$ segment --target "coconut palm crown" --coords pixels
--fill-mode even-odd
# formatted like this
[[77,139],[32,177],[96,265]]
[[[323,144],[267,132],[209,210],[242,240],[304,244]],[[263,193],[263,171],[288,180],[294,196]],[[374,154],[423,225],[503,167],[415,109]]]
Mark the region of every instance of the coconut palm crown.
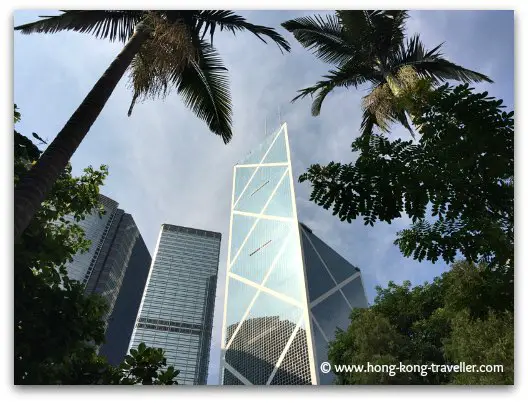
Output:
[[132,102],[129,109],[130,114],[136,101],[148,98],[165,97],[172,89],[180,94],[185,104],[201,119],[205,121],[212,132],[220,136],[226,144],[232,138],[232,110],[227,71],[213,45],[214,34],[218,31],[227,31],[234,34],[241,31],[248,31],[264,42],[270,38],[282,50],[290,51],[289,43],[272,28],[249,23],[242,17],[227,10],[157,10],[153,11],[131,10],[77,10],[64,12],[55,16],[47,16],[35,22],[19,26],[14,29],[26,33],[53,33],[61,31],[73,31],[93,34],[98,38],[123,41],[125,45],[36,163],[18,182],[14,194],[14,233],[16,242],[27,227],[78,147],[99,115],[118,83],[126,72],[130,72],[129,84],[133,91]]
[[232,111],[227,70],[213,44],[214,33],[218,31],[228,31],[234,34],[240,31],[250,31],[266,44],[266,37],[277,44],[281,50],[290,51],[289,43],[272,28],[249,23],[242,17],[228,10],[158,10],[154,11],[134,10],[79,10],[75,11],[63,11],[59,16],[43,16],[41,20],[14,28],[24,33],[54,33],[67,30],[92,34],[97,38],[126,43],[132,36],[140,21],[150,34],[144,41],[129,66],[130,85],[134,93],[129,116],[136,101],[147,98],[164,97],[174,88],[182,97],[184,102],[196,115],[207,123],[212,132],[221,136],[226,144],[231,138]]
[[301,89],[293,101],[310,95],[313,99],[311,111],[314,116],[319,115],[323,101],[330,92],[337,88],[357,87],[369,83],[371,87],[368,95],[363,98],[363,118],[361,126],[362,134],[370,134],[375,125],[386,132],[391,122],[399,122],[413,134],[405,109],[400,108],[396,99],[401,91],[411,82],[424,79],[432,85],[448,80],[467,82],[493,81],[485,75],[465,68],[449,61],[440,52],[441,44],[430,50],[426,50],[417,34],[405,40],[405,24],[408,17],[407,10],[383,11],[337,10],[334,15],[301,17],[284,22],[282,26],[294,35],[298,42],[304,47],[313,51],[316,57],[335,66],[313,86]]

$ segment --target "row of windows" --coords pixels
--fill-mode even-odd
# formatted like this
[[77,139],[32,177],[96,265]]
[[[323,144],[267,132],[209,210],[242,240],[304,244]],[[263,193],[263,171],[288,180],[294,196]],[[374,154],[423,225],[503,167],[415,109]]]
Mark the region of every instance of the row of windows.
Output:
[[185,283],[190,285],[194,285],[194,282],[198,282],[198,286],[204,287],[209,281],[216,281],[216,276],[212,275],[202,276],[194,274],[176,275],[178,276],[171,275],[167,273],[156,273],[155,271],[151,277],[149,284],[150,283],[154,282],[163,284],[178,285]]
[[[185,271],[178,271],[175,273],[171,273],[160,271],[154,271],[154,273],[152,274],[150,282],[159,282],[163,284],[181,284],[184,280],[192,285],[192,281],[196,281],[203,285],[215,275],[210,273],[205,274],[195,273],[191,271],[183,272]],[[191,281],[186,281],[187,280],[193,280]]]
[[157,285],[149,286],[147,289],[146,299],[151,300],[151,299],[163,301],[163,300],[170,301],[176,301],[189,302],[189,300],[195,301],[200,300],[205,300],[205,296],[208,292],[202,287],[201,289],[197,288],[187,289],[171,287],[164,287]]
[[218,263],[218,259],[217,256],[209,256],[202,254],[180,253],[182,254],[178,254],[178,258],[176,259],[170,254],[157,255],[155,261],[154,267],[161,266],[166,268],[185,267],[196,270],[202,265],[204,269],[215,268]]
[[[193,346],[186,346],[182,344],[166,343],[158,343],[156,344],[156,348],[162,348],[165,354],[165,358],[172,358],[173,360],[186,361],[193,364],[195,363],[199,354],[200,348]],[[152,343],[147,339],[143,339],[138,342],[144,342],[146,345],[154,347]]]
[[141,311],[141,315],[151,317],[149,318],[172,320],[166,317],[173,318],[176,320],[189,320],[189,322],[201,321],[203,318],[202,312],[197,312],[188,308],[180,308],[176,309],[166,306],[167,307],[153,306],[145,306]]
[[181,242],[161,242],[158,246],[158,250],[165,249],[177,251],[202,251],[207,252],[210,254],[219,254],[219,245],[203,244],[197,244]]
[[163,320],[174,321],[178,322],[179,321],[193,323],[198,325],[202,323],[202,317],[198,316],[185,315],[185,314],[172,315],[169,313],[165,313],[157,311],[147,310],[149,311],[143,311],[142,314],[147,315],[149,318]]
[[154,286],[158,288],[163,288],[167,286],[171,288],[182,288],[180,289],[185,290],[189,287],[195,290],[206,290],[211,283],[211,281],[216,281],[215,276],[202,277],[194,276],[181,276],[173,277],[153,275],[149,282],[149,287]]
[[211,275],[216,273],[218,265],[218,260],[208,260],[193,258],[186,258],[179,262],[175,262],[168,259],[157,259],[154,265],[154,272],[161,272],[167,274],[172,274],[176,272],[186,272],[204,275]]
[[201,290],[188,290],[168,288],[149,287],[144,301],[170,304],[174,305],[185,304],[196,304],[198,303],[205,304],[207,300],[208,292],[202,288]]
[[178,312],[177,314],[157,309],[145,309],[147,310],[142,310],[141,314],[149,317],[155,319],[167,320],[182,321],[186,321],[186,322],[199,324],[203,322],[203,317],[200,315],[196,315]]
[[201,236],[194,234],[177,233],[163,232],[161,240],[184,240],[202,242],[211,243],[215,242],[220,244],[220,238],[214,238]]
[[162,290],[168,287],[173,290],[177,290],[186,291],[190,287],[195,293],[202,294],[206,290],[210,283],[210,277],[205,278],[201,277],[191,276],[184,276],[168,278],[164,278],[161,276],[152,276],[149,282],[149,286],[157,289]]
[[144,307],[167,307],[173,310],[189,308],[190,309],[194,309],[194,311],[202,310],[205,305],[205,300],[196,298],[192,299],[188,298],[187,299],[179,297],[167,298],[153,293],[148,295],[147,295],[144,301]]
[[[181,371],[186,370],[193,373],[196,368],[198,354],[196,352],[191,354],[178,354],[169,350],[164,350],[164,354],[167,361],[168,365],[173,365],[178,367]],[[142,340],[141,341],[148,345],[148,341]],[[163,346],[159,347],[156,348],[163,348]]]
[[145,301],[149,300],[162,302],[165,301],[168,303],[195,303],[199,301],[205,302],[208,292],[204,288],[198,289],[187,289],[168,287],[163,287],[156,285],[152,286],[148,286]]
[[220,235],[215,234],[211,234],[212,236],[207,236],[210,234],[177,231],[163,231],[162,236],[165,238],[173,238],[198,239],[206,241],[210,240],[211,241],[220,241]]
[[216,274],[217,268],[217,261],[211,262],[204,264],[199,262],[193,261],[187,261],[178,263],[172,262],[162,262],[158,261],[154,266],[154,273],[162,273],[168,275],[172,277],[178,274],[182,273],[188,273],[193,274],[197,276],[208,276]]
[[148,347],[162,348],[165,354],[166,359],[170,357],[174,359],[185,360],[194,363],[199,355],[200,348],[196,346],[187,345],[182,343],[160,342],[159,340],[153,340],[146,338],[137,338],[136,341],[138,343],[144,342]]
[[201,251],[207,254],[213,255],[219,253],[219,245],[209,245],[203,244],[201,245],[188,243],[178,242],[177,243],[171,242],[161,242],[158,246],[158,251],[163,250],[167,250],[177,252],[187,252],[185,251],[193,252],[197,252]]
[[173,332],[177,333],[190,334],[194,334],[199,335],[201,334],[201,330],[187,328],[183,328],[163,325],[158,324],[154,324],[138,323],[136,328],[143,328],[157,330]]
[[167,311],[176,313],[179,311],[184,311],[190,313],[201,313],[205,307],[205,305],[202,301],[199,305],[192,305],[192,301],[182,301],[164,300],[160,298],[156,299],[150,296],[145,302],[141,310],[151,309],[163,309]]
[[153,318],[160,318],[160,316],[167,316],[175,318],[188,318],[191,323],[197,320],[201,321],[203,316],[201,311],[199,312],[190,308],[186,307],[176,307],[163,306],[155,306],[149,305],[144,307],[141,311],[141,316],[147,316]]
[[155,307],[160,308],[164,307],[169,308],[174,311],[182,309],[189,309],[195,312],[200,311],[205,307],[205,301],[201,299],[199,300],[195,299],[194,301],[190,299],[176,298],[172,298],[170,299],[159,296],[151,294],[145,298],[143,307]]
[[161,251],[169,251],[169,254],[176,255],[186,252],[202,252],[206,255],[214,256],[219,254],[219,245],[204,245],[206,244],[199,245],[195,244],[185,243],[160,242],[158,246],[158,253]]
[[183,242],[179,241],[173,242],[175,241],[163,241],[163,239],[160,243],[158,248],[166,247],[178,249],[187,250],[191,249],[209,251],[213,252],[218,253],[219,249],[219,244],[207,243]]
[[171,340],[173,341],[178,340],[182,342],[198,345],[201,339],[199,336],[191,334],[170,332],[159,331],[151,329],[141,328],[136,328],[136,337],[145,337],[164,341],[167,340]]

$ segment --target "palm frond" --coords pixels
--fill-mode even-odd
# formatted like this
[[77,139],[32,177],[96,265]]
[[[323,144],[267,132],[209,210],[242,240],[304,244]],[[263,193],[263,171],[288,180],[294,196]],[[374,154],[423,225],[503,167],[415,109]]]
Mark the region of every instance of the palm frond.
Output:
[[290,46],[286,39],[281,36],[275,29],[268,27],[254,24],[247,22],[245,18],[236,14],[229,10],[203,10],[196,14],[196,19],[204,24],[205,24],[202,35],[210,34],[211,45],[213,41],[213,36],[217,26],[221,31],[226,30],[236,34],[237,31],[242,31],[246,30],[252,33],[265,43],[267,43],[265,37],[267,37],[277,44],[282,53],[283,50],[290,51]]
[[75,11],[63,11],[62,14],[55,16],[42,16],[42,20],[14,27],[18,30],[25,34],[36,33],[54,33],[67,30],[83,33],[89,33],[94,35],[98,38],[108,39],[111,41],[119,40],[125,43],[133,34],[135,25],[140,22],[146,12],[131,10],[77,10]]
[[397,109],[399,110],[395,110],[395,112],[393,116],[395,118],[392,120],[399,123],[407,129],[413,138],[414,139],[415,138],[415,134],[408,119],[406,111],[402,109]]
[[330,70],[328,74],[323,76],[324,80],[320,80],[314,86],[298,90],[299,94],[291,101],[294,102],[309,95],[313,97],[316,93],[311,110],[313,116],[319,116],[322,104],[327,95],[336,88],[341,87],[348,88],[352,86],[356,88],[365,82],[370,81],[377,84],[380,79],[372,69],[367,65],[357,65],[350,61],[336,70]]
[[366,109],[364,109],[363,114],[363,116],[360,128],[361,132],[360,136],[363,137],[370,137],[373,133],[374,124],[375,125],[377,124],[376,119],[374,115],[370,113],[370,111]]
[[[309,95],[313,97],[315,94],[315,98],[312,104],[311,111],[313,116],[318,116],[321,110],[322,104],[327,95],[333,90],[338,87],[347,87],[351,85],[355,78],[364,79],[361,77],[348,77],[340,80],[336,77],[321,81],[319,81],[313,86],[298,90],[298,95],[292,99],[292,103]],[[329,75],[324,77],[330,77]]]
[[354,47],[361,49],[364,54],[368,53],[370,58],[376,58],[383,61],[388,55],[402,43],[405,33],[405,23],[408,17],[407,11],[403,10],[386,11],[382,10],[337,10],[336,14],[344,30],[344,34],[349,44],[354,44]]
[[325,62],[341,64],[346,63],[354,52],[354,49],[348,45],[343,36],[343,29],[336,15],[327,15],[325,20],[320,14],[313,17],[302,17],[286,21],[281,24],[285,29],[292,33],[302,46],[313,51],[316,56]]
[[232,109],[227,70],[216,50],[207,42],[200,40],[201,46],[199,50],[199,62],[191,61],[179,76],[173,78],[178,82],[177,91],[181,95],[186,106],[190,108],[198,117],[206,122],[212,132],[221,136],[226,144],[232,139]]
[[334,87],[329,85],[330,86],[323,87],[319,90],[312,103],[311,111],[312,115],[313,116],[317,116],[319,115],[321,110],[322,104],[327,95],[334,89]]
[[398,70],[405,66],[412,66],[415,71],[422,77],[430,79],[435,84],[448,80],[455,80],[465,82],[478,82],[482,81],[493,82],[488,76],[466,68],[451,62],[444,58],[440,52],[441,44],[431,50],[427,51],[420,40],[419,35],[415,35],[407,41],[405,46],[402,45],[399,51],[395,53],[392,62],[391,70]]

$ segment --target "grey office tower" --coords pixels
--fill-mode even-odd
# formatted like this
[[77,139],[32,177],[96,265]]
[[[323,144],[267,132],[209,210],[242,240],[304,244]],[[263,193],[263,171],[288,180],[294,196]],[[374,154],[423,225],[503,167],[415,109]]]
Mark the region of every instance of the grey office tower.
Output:
[[105,342],[99,349],[99,353],[107,358],[110,363],[116,365],[120,363],[126,354],[146,281],[151,261],[151,257],[140,233],[131,215],[118,208],[118,202],[100,194],[100,200],[105,210],[105,214],[100,216],[95,211],[78,224],[84,229],[86,238],[91,239],[91,245],[88,252],[74,256],[73,261],[67,265],[68,276],[83,283],[85,287],[85,294],[98,293],[107,301],[109,311],[104,318],[106,327]]
[[333,338],[337,327],[346,329],[349,322],[349,313],[353,307],[367,307],[367,302],[359,269],[353,266],[315,235],[311,229],[298,220],[287,128],[284,123],[278,132],[268,137],[260,147],[234,167],[225,297],[222,334],[221,371],[223,385],[282,385],[331,384],[334,376],[319,365],[327,361],[327,344]]
[[177,378],[178,384],[197,385],[206,385],[209,361],[212,326],[221,238],[221,233],[166,224],[163,224],[159,236],[143,297],[129,348],[135,348],[142,342],[151,347],[163,348],[168,364],[181,371]]

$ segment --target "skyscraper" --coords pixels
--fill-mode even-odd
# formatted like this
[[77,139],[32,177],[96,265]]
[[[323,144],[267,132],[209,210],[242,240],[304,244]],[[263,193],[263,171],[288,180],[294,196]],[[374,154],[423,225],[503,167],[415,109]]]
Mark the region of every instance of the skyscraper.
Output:
[[287,129],[285,123],[276,134],[268,137],[260,147],[234,167],[227,269],[222,341],[221,371],[223,384],[287,385],[296,384],[330,384],[334,376],[320,372],[320,364],[327,360],[327,343],[333,338],[337,327],[346,328],[351,307],[367,307],[360,271],[317,237],[310,228],[298,221]]
[[[68,263],[66,267],[69,278],[75,280],[86,283],[94,266],[111,224],[117,211],[118,203],[107,196],[100,195],[99,199],[105,210],[105,214],[100,216],[96,211],[86,216],[85,219],[77,223],[85,231],[85,238],[92,242],[88,251],[84,253],[78,253],[73,257],[73,261]],[[73,217],[66,217],[73,220]]]
[[97,293],[105,299],[109,309],[104,319],[106,327],[105,342],[99,349],[100,354],[106,356],[110,363],[116,365],[120,363],[126,354],[142,295],[151,261],[151,257],[132,216],[119,209],[117,202],[101,194],[100,200],[104,207],[106,213],[100,217],[95,211],[78,224],[85,230],[85,236],[92,241],[89,251],[84,254],[77,254],[67,268],[69,277],[82,282],[85,287],[85,294]]
[[149,347],[163,348],[168,366],[173,366],[180,371],[177,380],[179,384],[202,385],[206,384],[209,361],[212,326],[216,289],[221,237],[221,233],[166,224],[163,224],[158,239],[151,267],[129,348],[136,348],[142,341]]

